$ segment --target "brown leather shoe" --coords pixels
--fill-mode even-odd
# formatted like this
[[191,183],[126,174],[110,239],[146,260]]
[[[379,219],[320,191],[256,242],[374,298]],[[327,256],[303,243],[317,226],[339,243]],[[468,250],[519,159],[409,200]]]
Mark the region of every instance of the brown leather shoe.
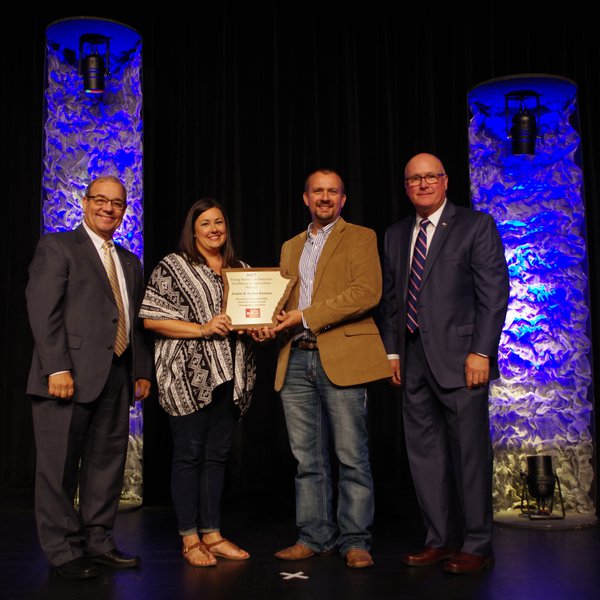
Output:
[[472,554],[464,552],[458,552],[443,565],[443,570],[450,573],[463,574],[470,574],[479,572],[492,566],[494,562],[494,559],[492,555],[484,556]]
[[444,547],[439,548],[427,547],[422,550],[423,551],[412,553],[408,553],[402,556],[401,560],[406,564],[413,567],[423,567],[432,565],[448,559],[455,554],[455,550]]
[[356,548],[352,548],[347,552],[345,557],[347,566],[351,568],[365,568],[372,567],[374,564],[373,560],[369,552],[365,549]]
[[297,543],[289,547],[279,551],[274,554],[275,558],[292,561],[295,560],[301,560],[309,558],[316,555],[321,556],[329,556],[335,553],[335,548],[329,550],[324,552],[318,553],[315,552],[304,544],[297,542]]

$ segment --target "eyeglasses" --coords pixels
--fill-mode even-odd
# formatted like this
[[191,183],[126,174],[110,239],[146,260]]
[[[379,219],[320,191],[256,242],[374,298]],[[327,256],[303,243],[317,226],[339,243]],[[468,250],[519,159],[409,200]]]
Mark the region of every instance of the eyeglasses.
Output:
[[335,187],[329,188],[317,187],[310,190],[310,193],[316,196],[322,196],[326,194],[330,196],[336,196],[340,194],[340,189]]
[[93,203],[97,208],[102,208],[109,202],[115,210],[122,211],[126,208],[126,201],[118,198],[116,199],[110,199],[100,195],[94,196],[87,196],[87,199]]
[[420,186],[423,179],[427,184],[432,185],[437,184],[440,178],[440,177],[444,177],[447,175],[445,173],[441,173],[435,174],[430,173],[424,176],[415,175],[408,177],[404,179],[406,185],[410,188]]

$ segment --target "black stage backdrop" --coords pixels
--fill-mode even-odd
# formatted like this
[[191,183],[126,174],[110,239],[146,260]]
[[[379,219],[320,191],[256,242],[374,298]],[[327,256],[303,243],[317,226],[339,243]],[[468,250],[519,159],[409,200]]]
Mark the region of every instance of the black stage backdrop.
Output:
[[[136,3],[107,1],[94,8],[80,4],[24,2],[12,8],[18,14],[4,20],[0,42],[2,182],[8,190],[1,202],[6,227],[2,239],[0,441],[0,491],[32,490],[35,456],[29,402],[24,392],[32,345],[24,301],[27,268],[40,232],[40,214],[45,28],[55,20],[83,15],[113,19],[135,28],[143,38],[145,209],[145,263],[147,276],[160,258],[175,248],[186,210],[199,196],[212,195],[224,202],[231,217],[233,238],[241,257],[254,266],[276,266],[281,243],[307,226],[308,216],[301,197],[305,175],[316,166],[331,166],[345,178],[348,199],[343,215],[348,220],[374,228],[381,239],[387,226],[411,211],[403,191],[403,166],[415,151],[432,151],[441,157],[449,174],[449,197],[459,205],[469,206],[467,94],[473,87],[492,78],[531,73],[565,76],[577,84],[587,215],[591,303],[595,318],[598,299],[600,241],[597,233],[599,176],[595,158],[600,149],[597,111],[600,106],[600,60],[597,22],[581,1],[551,11],[548,3],[451,2],[444,6],[390,2],[338,3],[308,0],[300,3],[222,1],[209,4],[196,2]],[[275,356],[272,348],[259,349],[259,380],[253,405],[238,429],[226,488],[231,495],[264,486],[293,501],[293,468],[279,400],[272,388]],[[382,382],[370,386],[370,424],[374,477],[380,485],[410,482],[404,454],[398,393]],[[170,439],[165,417],[154,396],[144,404],[144,501],[149,504],[168,501]],[[598,322],[592,322],[593,342],[600,344]]]

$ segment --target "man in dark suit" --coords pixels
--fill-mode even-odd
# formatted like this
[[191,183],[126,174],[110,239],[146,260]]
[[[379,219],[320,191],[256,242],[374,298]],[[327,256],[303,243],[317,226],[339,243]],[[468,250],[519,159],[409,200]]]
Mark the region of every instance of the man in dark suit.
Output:
[[509,290],[508,272],[501,238],[491,215],[454,205],[446,199],[448,177],[440,160],[431,154],[421,153],[411,159],[405,167],[405,188],[417,214],[390,226],[384,237],[384,277],[382,309],[382,335],[393,373],[392,384],[403,386],[403,417],[409,464],[426,531],[425,549],[403,556],[404,563],[415,567],[444,562],[443,569],[452,573],[475,573],[493,564],[492,539],[492,471],[493,455],[489,431],[488,390],[490,379],[498,378],[497,349],[507,309]]
[[[142,400],[149,396],[153,362],[136,314],[145,287],[141,264],[134,254],[121,247],[112,245],[112,236],[121,223],[127,206],[125,188],[116,177],[106,176],[95,180],[88,186],[83,201],[84,221],[76,230],[45,235],[40,239],[30,266],[26,292],[29,317],[35,345],[26,391],[31,396],[37,458],[36,467],[35,512],[40,544],[49,561],[61,576],[86,579],[100,574],[96,564],[117,568],[134,567],[140,558],[118,550],[112,536],[123,480],[129,432],[129,406],[132,399]],[[79,508],[73,506],[77,488],[79,492]]]

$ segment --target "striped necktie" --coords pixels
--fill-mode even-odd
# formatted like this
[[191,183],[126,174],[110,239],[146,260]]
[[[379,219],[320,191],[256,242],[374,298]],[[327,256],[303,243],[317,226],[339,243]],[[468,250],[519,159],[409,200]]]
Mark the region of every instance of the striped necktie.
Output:
[[102,247],[104,255],[104,263],[117,306],[118,310],[118,318],[117,331],[114,346],[114,352],[118,357],[124,352],[128,344],[124,306],[114,260],[112,256],[111,249],[113,245],[113,241],[105,241]]
[[412,334],[419,328],[417,312],[417,300],[424,268],[427,250],[427,227],[430,222],[428,219],[423,219],[420,224],[418,233],[414,249],[409,280],[407,310],[407,327]]

